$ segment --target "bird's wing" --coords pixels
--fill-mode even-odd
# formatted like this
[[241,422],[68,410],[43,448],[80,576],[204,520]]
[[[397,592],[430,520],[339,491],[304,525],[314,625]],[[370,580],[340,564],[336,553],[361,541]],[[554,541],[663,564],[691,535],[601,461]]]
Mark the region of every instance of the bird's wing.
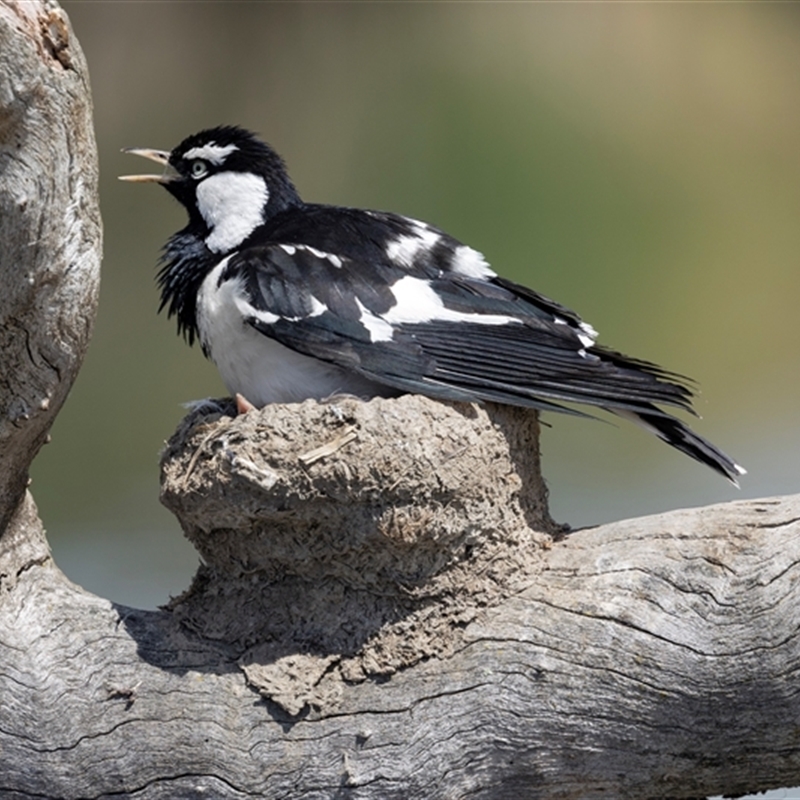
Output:
[[667,404],[690,410],[691,390],[657,367],[593,345],[593,331],[572,312],[506,280],[440,271],[436,277],[422,277],[390,261],[365,262],[303,245],[273,244],[252,247],[231,257],[220,279],[235,278],[241,282],[240,310],[251,327],[297,352],[352,370],[381,384],[442,399],[491,401],[549,410],[565,410],[560,402],[575,402],[636,413],[663,414],[653,403]]

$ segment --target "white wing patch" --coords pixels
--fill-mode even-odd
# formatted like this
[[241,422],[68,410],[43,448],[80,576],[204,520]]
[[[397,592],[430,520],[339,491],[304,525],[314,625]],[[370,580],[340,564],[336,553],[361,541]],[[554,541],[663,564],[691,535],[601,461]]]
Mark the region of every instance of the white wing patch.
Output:
[[239,246],[263,220],[264,209],[270,196],[264,179],[256,174],[233,172],[222,172],[211,176],[200,182],[197,187],[197,208],[211,231],[204,242],[212,252],[225,253]]
[[455,251],[451,260],[451,264],[453,271],[466,277],[478,279],[484,279],[495,277],[496,273],[490,268],[482,253],[472,248],[465,245],[460,245]]
[[432,249],[441,239],[441,235],[423,223],[415,220],[409,220],[413,228],[413,233],[409,235],[402,235],[389,242],[386,247],[386,253],[388,258],[396,263],[409,267],[413,266],[414,261],[420,251]]
[[[299,354],[258,331],[245,321],[254,317],[269,325],[282,318],[272,313],[256,309],[248,302],[243,280],[237,276],[219,283],[220,276],[226,268],[229,258],[224,258],[204,280],[198,295],[197,318],[200,339],[205,351],[216,365],[230,394],[240,393],[258,407],[274,402],[298,402],[311,397],[319,399],[341,392],[367,397],[396,394],[395,390],[389,389],[336,366]],[[313,295],[310,301],[311,311],[305,318],[319,316],[328,308]]]
[[589,324],[582,321],[579,324],[579,331],[577,334],[579,340],[584,347],[590,347],[595,344],[595,342],[598,336],[598,332]]
[[585,335],[591,339],[592,343],[596,340],[599,334],[590,324],[585,322],[581,321],[579,326]]
[[319,259],[327,259],[335,268],[341,268],[342,264],[342,258],[334,254],[322,251],[309,245],[295,244],[280,244],[279,247],[285,251],[288,255],[292,256],[298,251],[306,251],[311,253]]
[[433,289],[428,281],[410,276],[406,276],[398,280],[390,289],[396,300],[396,304],[383,315],[382,319],[390,324],[411,323],[421,323],[436,321],[469,322],[488,325],[521,324],[520,320],[511,316],[461,312],[446,308],[441,298]]
[[360,324],[369,332],[371,342],[388,341],[392,340],[394,331],[391,325],[380,317],[374,314],[365,307],[357,297],[356,303],[361,313],[359,320]]
[[323,254],[330,262],[333,266],[337,268],[341,268],[343,263],[341,258],[334,254],[328,253]]
[[184,153],[183,157],[188,160],[197,159],[201,159],[217,166],[223,164],[228,155],[239,149],[237,145],[233,144],[225,145],[217,145],[214,141],[202,146],[193,148]]
[[[580,321],[576,333],[581,345],[585,348],[593,346],[598,336],[598,332],[588,323]],[[553,322],[558,325],[569,325],[570,323],[565,319],[561,317],[555,316]],[[586,357],[587,355],[584,350],[578,351],[581,356]]]
[[327,306],[312,295],[310,298],[311,311],[303,318],[306,319],[322,315],[329,310]]

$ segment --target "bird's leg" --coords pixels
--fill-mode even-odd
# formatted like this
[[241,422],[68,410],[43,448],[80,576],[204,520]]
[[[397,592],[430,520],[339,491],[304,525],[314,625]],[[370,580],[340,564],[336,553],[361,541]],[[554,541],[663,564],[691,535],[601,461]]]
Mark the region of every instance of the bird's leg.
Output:
[[257,410],[256,406],[255,406],[240,393],[236,393],[235,398],[237,413],[242,414],[252,411]]

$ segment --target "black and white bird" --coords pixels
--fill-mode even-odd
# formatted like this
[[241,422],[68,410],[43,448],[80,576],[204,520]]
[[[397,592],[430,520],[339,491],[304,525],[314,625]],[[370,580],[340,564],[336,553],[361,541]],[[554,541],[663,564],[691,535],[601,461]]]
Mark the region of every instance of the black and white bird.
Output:
[[496,275],[482,254],[428,223],[392,213],[307,203],[300,198],[278,153],[251,133],[236,126],[208,129],[187,138],[170,152],[145,149],[126,150],[164,165],[163,174],[124,176],[123,180],[159,182],[188,210],[189,224],[167,241],[158,278],[162,303],[191,345],[198,338],[205,355],[216,364],[228,389],[256,406],[325,398],[339,392],[364,397],[417,393],[444,400],[488,401],[543,410],[577,413],[562,402],[589,404],[637,423],[667,443],[733,481],[746,470],[659,406],[691,411],[692,392],[680,377],[649,362],[631,358],[595,343],[597,333],[575,313],[536,292]]

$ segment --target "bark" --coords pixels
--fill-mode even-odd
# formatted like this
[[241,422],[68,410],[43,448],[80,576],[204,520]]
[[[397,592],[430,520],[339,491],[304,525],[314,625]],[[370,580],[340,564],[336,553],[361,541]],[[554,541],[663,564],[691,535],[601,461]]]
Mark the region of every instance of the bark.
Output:
[[52,3],[0,2],[0,243],[0,507],[0,532],[23,496],[30,466],[75,378],[88,345],[97,302],[101,248],[101,228],[97,192],[97,159],[92,123],[92,107],[86,65],[63,12]]
[[[177,612],[145,612],[117,606],[70,585],[51,562],[32,504],[24,505],[3,540],[2,572],[15,578],[5,582],[0,627],[0,680],[3,702],[0,729],[0,796],[64,798],[126,797],[147,798],[241,797],[378,798],[682,798],[741,793],[800,783],[800,745],[797,738],[800,601],[800,496],[742,502],[627,521],[570,534],[551,546],[543,569],[525,589],[475,614],[446,653],[376,677],[341,675],[344,660],[301,647],[263,658],[281,674],[248,680],[243,644],[201,635],[183,623]],[[288,708],[293,675],[302,709]],[[212,590],[224,603],[228,586],[221,579]],[[279,692],[274,701],[257,694],[265,689]],[[239,610],[243,617],[255,614],[252,602]]]
[[800,784],[798,668],[800,664],[800,496],[731,503],[565,533],[549,520],[539,466],[536,416],[502,408],[438,403],[418,397],[275,406],[234,419],[224,403],[190,414],[163,454],[162,496],[206,561],[191,587],[167,609],[151,613],[116,605],[73,586],[54,565],[33,500],[24,490],[27,469],[80,365],[94,314],[100,241],[88,82],[82,57],[62,12],[53,4],[0,2],[0,244],[0,360],[0,798],[86,798],[690,798]]

